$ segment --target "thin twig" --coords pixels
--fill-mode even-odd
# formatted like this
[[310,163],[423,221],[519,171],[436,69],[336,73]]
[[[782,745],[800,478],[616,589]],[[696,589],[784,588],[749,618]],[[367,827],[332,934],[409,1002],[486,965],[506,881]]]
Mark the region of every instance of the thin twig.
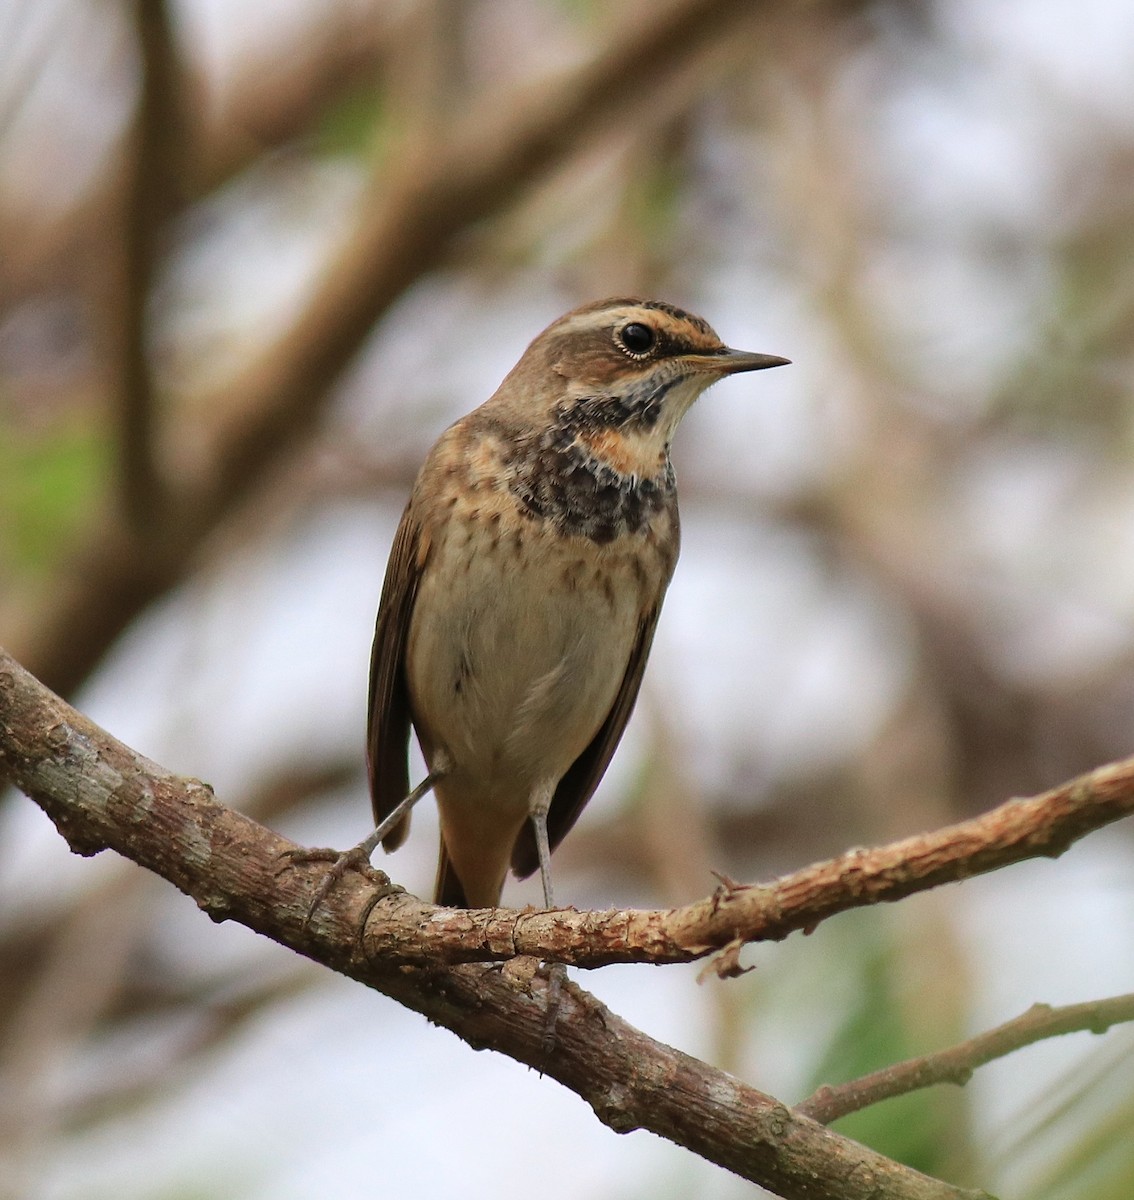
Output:
[[823,1085],[793,1110],[825,1124],[881,1101],[941,1083],[966,1084],[976,1068],[1036,1042],[1074,1032],[1086,1031],[1101,1034],[1116,1024],[1134,1021],[1134,993],[1054,1008],[1045,1004],[1036,1004],[1015,1019],[949,1048],[901,1062],[840,1085]]

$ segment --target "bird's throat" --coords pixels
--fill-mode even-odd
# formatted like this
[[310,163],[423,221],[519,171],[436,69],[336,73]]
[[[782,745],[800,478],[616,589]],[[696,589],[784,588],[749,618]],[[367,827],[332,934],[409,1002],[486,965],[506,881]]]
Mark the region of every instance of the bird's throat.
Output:
[[619,426],[574,420],[567,415],[544,432],[536,444],[520,449],[513,460],[510,488],[528,517],[552,522],[559,531],[605,544],[622,535],[642,532],[658,515],[676,505],[675,476],[659,429],[631,422]]
[[668,457],[665,445],[660,442],[654,429],[643,429],[632,427],[626,429],[604,428],[579,430],[575,437],[575,445],[598,465],[627,478],[652,479],[664,472]]

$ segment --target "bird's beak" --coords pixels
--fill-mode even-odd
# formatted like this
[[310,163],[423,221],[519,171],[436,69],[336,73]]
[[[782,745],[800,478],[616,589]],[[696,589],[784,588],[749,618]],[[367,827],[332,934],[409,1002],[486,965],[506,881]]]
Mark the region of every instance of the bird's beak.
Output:
[[726,348],[712,353],[695,353],[682,356],[684,361],[694,368],[722,376],[737,373],[759,370],[790,364],[790,360],[777,356]]

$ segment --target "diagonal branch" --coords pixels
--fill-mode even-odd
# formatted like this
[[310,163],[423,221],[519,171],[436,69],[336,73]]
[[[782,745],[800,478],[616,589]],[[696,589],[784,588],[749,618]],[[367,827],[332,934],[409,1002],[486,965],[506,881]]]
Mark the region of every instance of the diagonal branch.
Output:
[[897,1063],[845,1084],[822,1086],[793,1110],[824,1124],[887,1099],[941,1083],[966,1084],[977,1067],[1044,1039],[1085,1031],[1099,1034],[1120,1023],[1134,1021],[1134,993],[1055,1008],[1039,1003],[1014,1019],[952,1047]]
[[367,953],[356,936],[369,902],[364,888],[344,888],[316,925],[308,929],[303,920],[308,894],[299,872],[279,868],[293,844],[216,802],[206,785],[174,776],[130,750],[60,700],[0,651],[0,766],[2,774],[39,802],[76,851],[90,855],[109,845],[173,882],[214,919],[237,921],[392,998],[456,1033],[475,1048],[491,1047],[554,1077],[589,1103],[601,1121],[618,1132],[646,1128],[790,1200],[979,1200],[984,1196],[926,1177],[821,1126],[741,1081],[644,1035],[573,984],[562,990],[554,1046],[545,1048],[547,983],[518,961],[505,971],[480,964],[446,965],[439,956],[416,963]]
[[[728,885],[700,902],[669,910],[546,911],[440,909],[404,892],[378,871],[378,883],[354,874],[342,880],[314,915],[311,932],[330,935],[350,913],[373,913],[356,934],[367,957],[408,964],[506,961],[524,955],[592,968],[618,962],[685,963],[722,950],[720,973],[733,973],[738,949],[744,942],[778,940],[843,911],[903,897],[1030,858],[1058,855],[1078,838],[1134,811],[1134,758],[1098,769],[1037,797],[1010,801],[979,817],[881,847],[854,850],[762,885]],[[44,806],[74,849],[91,853],[109,846],[189,890],[189,884],[171,873],[162,842],[149,825],[139,826],[118,808],[98,810],[85,803],[63,804],[42,784],[67,764],[55,761],[50,732],[66,740],[77,727],[95,748],[112,746],[120,764],[115,788],[127,796],[148,787],[153,765],[118,743],[44,688],[0,649],[0,725],[9,741],[23,734],[22,758],[7,757],[13,781]],[[325,871],[324,865],[302,865],[302,849],[269,833],[250,818],[209,801],[208,822],[228,842],[256,845],[271,857],[261,866],[276,876],[274,903],[301,924]],[[164,774],[179,797],[199,793],[203,785]],[[191,840],[191,824],[206,817],[180,812],[180,837]]]

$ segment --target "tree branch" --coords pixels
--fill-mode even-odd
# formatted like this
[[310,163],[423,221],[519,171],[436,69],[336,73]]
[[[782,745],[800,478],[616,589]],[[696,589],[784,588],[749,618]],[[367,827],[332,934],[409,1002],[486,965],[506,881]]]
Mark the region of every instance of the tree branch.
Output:
[[[535,911],[502,908],[473,910],[436,908],[390,884],[385,875],[348,874],[337,886],[309,923],[311,931],[331,936],[349,911],[373,914],[355,933],[366,956],[406,964],[497,962],[527,955],[591,969],[616,962],[685,963],[721,951],[716,968],[722,976],[736,972],[738,951],[745,942],[781,940],[796,930],[809,930],[836,913],[905,896],[1031,858],[1058,855],[1080,837],[1134,811],[1134,758],[1099,768],[1037,797],[1009,801],[980,817],[880,847],[853,850],[762,885],[726,884],[701,901],[669,910]],[[260,866],[276,876],[274,904],[286,906],[299,925],[326,869],[322,864],[303,864],[301,848],[268,833],[247,817],[219,806],[210,818],[230,841],[257,847],[268,856]],[[132,830],[127,821],[98,819],[86,803],[47,810],[76,850],[91,853],[110,846],[189,890],[146,830]],[[0,682],[19,678],[24,711],[35,697],[41,713],[25,732],[37,761],[51,754],[47,728],[64,730],[81,717],[40,685],[0,649]],[[154,766],[91,725],[92,735],[116,746],[123,774],[117,788],[147,789]],[[179,796],[199,793],[203,785],[163,773]],[[35,777],[13,775],[13,780],[36,799]],[[0,699],[0,722],[11,702]]]
[[782,940],[795,930],[809,931],[829,916],[852,909],[887,902],[1032,858],[1058,856],[1082,836],[1134,812],[1134,762],[1133,758],[1097,769],[1034,798],[1011,800],[981,816],[884,846],[854,850],[804,868],[768,884],[723,886],[702,901],[669,910],[541,911],[437,909],[405,894],[381,902],[383,920],[368,924],[363,934],[368,953],[413,959],[442,952],[449,961],[467,961],[526,954],[592,968],[615,962],[685,963],[719,950],[718,973],[734,973],[738,947],[749,942]]
[[232,919],[385,994],[453,1031],[475,1048],[492,1047],[559,1080],[589,1103],[601,1121],[618,1132],[646,1128],[791,1200],[874,1200],[881,1194],[901,1200],[978,1200],[982,1195],[933,1180],[794,1114],[775,1099],[641,1033],[573,984],[564,987],[553,1049],[545,1049],[546,983],[520,960],[503,970],[481,964],[447,965],[438,957],[409,964],[403,957],[371,955],[357,936],[374,896],[361,887],[339,887],[310,928],[303,919],[310,894],[306,872],[280,868],[295,845],[215,801],[207,785],[175,776],[126,747],[57,698],[0,650],[0,772],[42,806],[75,851],[88,855],[110,846],[173,882],[215,920]]
[[1134,1021],[1134,993],[1056,1008],[1038,1003],[1014,1019],[952,1047],[897,1063],[845,1084],[820,1086],[811,1096],[794,1107],[794,1111],[826,1125],[839,1118],[889,1098],[942,1083],[966,1084],[977,1067],[1044,1039],[1082,1031],[1101,1034],[1117,1023]]

